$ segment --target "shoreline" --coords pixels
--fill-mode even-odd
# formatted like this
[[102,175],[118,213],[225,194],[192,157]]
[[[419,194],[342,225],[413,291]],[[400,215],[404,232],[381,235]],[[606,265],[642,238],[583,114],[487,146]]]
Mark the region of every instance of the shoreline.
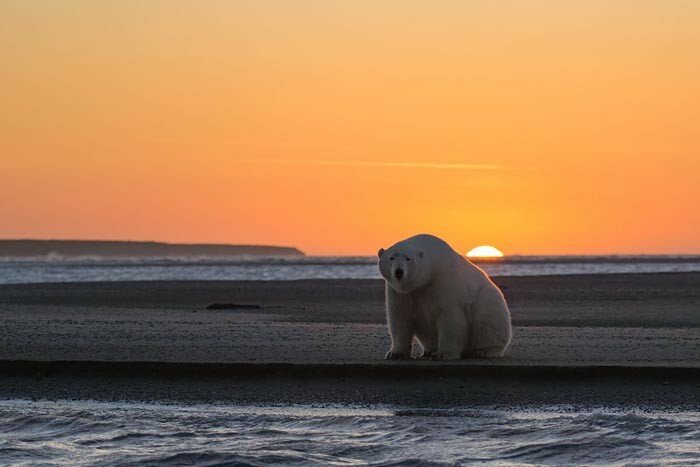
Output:
[[621,365],[506,365],[484,364],[463,361],[443,362],[416,360],[410,361],[399,361],[359,364],[349,363],[245,363],[203,362],[123,361],[67,360],[0,360],[0,374],[7,376],[72,376],[101,375],[127,377],[141,377],[148,376],[186,378],[192,377],[233,378],[250,378],[271,376],[289,378],[357,377],[414,379],[447,377],[512,378],[575,380],[589,378],[621,377],[642,381],[651,380],[700,381],[700,366],[676,367]]
[[186,404],[217,403],[240,405],[343,405],[446,409],[458,407],[499,407],[504,409],[552,406],[579,408],[621,407],[626,409],[696,411],[700,400],[700,368],[569,367],[497,367],[451,364],[414,366],[409,364],[377,365],[203,364],[148,362],[8,362],[0,362],[0,400],[90,400],[106,402],[130,402]]

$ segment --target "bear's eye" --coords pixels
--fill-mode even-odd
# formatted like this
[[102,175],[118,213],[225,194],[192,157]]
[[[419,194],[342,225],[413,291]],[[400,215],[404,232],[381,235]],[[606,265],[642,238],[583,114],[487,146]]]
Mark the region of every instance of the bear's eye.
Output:
[[391,262],[392,261],[394,260],[394,259],[393,255],[392,257],[389,258]]
[[408,258],[407,256],[406,260],[407,262],[411,261],[411,258]]

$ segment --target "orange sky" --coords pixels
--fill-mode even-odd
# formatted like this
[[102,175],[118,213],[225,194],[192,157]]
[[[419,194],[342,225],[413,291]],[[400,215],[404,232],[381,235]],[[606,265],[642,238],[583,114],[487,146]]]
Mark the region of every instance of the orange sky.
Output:
[[441,1],[329,2],[123,1],[117,2],[4,0],[0,12],[0,238],[75,238],[283,244],[296,246],[311,254],[368,254],[412,233],[433,232],[465,252],[476,244],[493,244],[508,254],[613,253],[700,253],[700,1]]

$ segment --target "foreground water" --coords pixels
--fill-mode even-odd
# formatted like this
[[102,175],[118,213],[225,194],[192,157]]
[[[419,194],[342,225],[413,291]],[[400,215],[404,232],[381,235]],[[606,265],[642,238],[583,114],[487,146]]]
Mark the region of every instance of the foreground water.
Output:
[[247,407],[224,405],[174,405],[64,401],[38,402],[12,400],[0,402],[0,460],[3,464],[38,463],[73,465],[179,465],[186,464],[213,465],[226,464],[249,465],[292,464],[348,465],[358,464],[401,465],[484,462],[523,464],[620,463],[695,464],[700,462],[700,412],[660,412],[637,410],[631,412],[609,409],[583,411],[565,407],[546,407],[524,410],[459,409],[449,410],[295,406],[291,407]]
[[[376,265],[376,259],[367,257],[333,257],[267,258],[251,257],[207,258],[184,257],[180,258],[146,258],[122,259],[91,257],[67,258],[51,256],[36,258],[0,258],[0,284],[26,283],[145,280],[287,280],[310,279],[376,279],[380,277]],[[496,261],[477,263],[492,276],[525,276],[585,274],[680,272],[700,272],[700,256],[519,256]]]

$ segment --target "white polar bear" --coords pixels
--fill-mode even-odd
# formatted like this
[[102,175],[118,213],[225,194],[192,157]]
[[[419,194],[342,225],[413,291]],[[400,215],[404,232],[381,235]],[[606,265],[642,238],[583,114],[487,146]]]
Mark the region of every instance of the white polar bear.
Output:
[[470,356],[481,357],[501,357],[511,341],[512,334],[510,313],[503,294],[484,272],[450,247],[446,242],[432,235],[422,234],[401,241],[386,250],[379,249],[378,267],[386,282],[386,307],[388,326],[392,344],[385,358],[392,360],[410,358],[412,342],[414,336],[423,348],[423,356],[441,360],[452,360]]

